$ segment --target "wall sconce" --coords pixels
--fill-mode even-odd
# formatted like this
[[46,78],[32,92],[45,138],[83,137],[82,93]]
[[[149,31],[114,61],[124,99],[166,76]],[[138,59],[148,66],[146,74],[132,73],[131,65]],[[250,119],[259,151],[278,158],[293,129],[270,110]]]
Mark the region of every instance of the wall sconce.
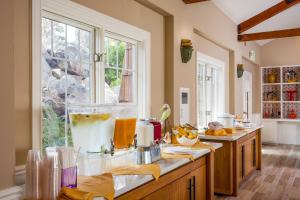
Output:
[[240,78],[243,76],[244,69],[243,64],[237,64],[237,77]]
[[180,49],[181,53],[181,58],[183,63],[186,63],[191,59],[193,51],[193,47],[191,41],[192,40],[186,39],[182,39],[181,41],[181,45]]

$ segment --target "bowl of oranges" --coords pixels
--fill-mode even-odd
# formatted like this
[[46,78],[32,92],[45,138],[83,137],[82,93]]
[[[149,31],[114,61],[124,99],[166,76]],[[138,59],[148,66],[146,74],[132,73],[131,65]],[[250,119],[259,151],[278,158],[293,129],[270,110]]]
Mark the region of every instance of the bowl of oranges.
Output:
[[191,146],[195,144],[198,140],[199,136],[198,131],[197,129],[191,126],[186,124],[187,125],[175,127],[173,130],[173,134],[174,134],[178,143],[185,146]]

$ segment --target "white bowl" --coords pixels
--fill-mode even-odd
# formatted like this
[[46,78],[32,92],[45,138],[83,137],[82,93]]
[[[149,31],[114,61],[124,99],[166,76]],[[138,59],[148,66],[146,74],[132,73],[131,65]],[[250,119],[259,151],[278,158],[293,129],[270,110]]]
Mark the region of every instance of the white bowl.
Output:
[[198,135],[195,139],[191,139],[184,137],[186,136],[183,136],[179,138],[177,136],[177,139],[178,143],[185,146],[191,146],[195,144],[198,140],[198,136],[199,137]]

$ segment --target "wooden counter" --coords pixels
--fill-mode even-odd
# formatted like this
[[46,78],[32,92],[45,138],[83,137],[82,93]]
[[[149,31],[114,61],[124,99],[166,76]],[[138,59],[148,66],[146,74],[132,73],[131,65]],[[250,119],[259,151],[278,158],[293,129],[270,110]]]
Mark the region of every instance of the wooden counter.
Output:
[[135,200],[139,199],[146,200],[156,200],[160,199],[165,200],[210,200],[214,199],[214,186],[213,180],[214,153],[209,153],[193,161],[191,161],[184,165],[160,177],[157,181],[153,180],[130,191],[116,198],[118,200]]
[[239,187],[242,182],[255,170],[261,170],[261,127],[252,129],[237,133],[238,137],[231,136],[230,138],[236,138],[232,140],[230,139],[227,140],[223,138],[219,140],[217,138],[213,138],[204,136],[201,137],[201,141],[220,142],[224,146],[216,150],[214,162],[215,166],[214,173],[214,189],[215,193],[237,196]]

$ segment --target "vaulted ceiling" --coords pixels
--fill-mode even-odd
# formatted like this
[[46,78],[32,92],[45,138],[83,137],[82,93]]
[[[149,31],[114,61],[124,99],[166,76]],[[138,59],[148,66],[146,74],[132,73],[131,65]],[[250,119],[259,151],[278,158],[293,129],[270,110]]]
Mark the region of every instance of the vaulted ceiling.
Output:
[[[252,17],[273,6],[282,1],[283,0],[212,0],[217,6],[220,9],[230,18],[234,21],[237,25]],[[251,33],[272,31],[279,30],[287,29],[300,28],[300,4],[297,4],[278,14],[274,16],[246,31],[243,33]],[[272,40],[260,40],[256,42],[262,45],[267,43]]]
[[[268,40],[261,40],[268,38],[275,38],[296,36],[300,36],[300,0],[211,0],[215,5],[237,24],[238,34],[242,34],[238,38],[239,41],[245,41],[256,40],[257,44],[263,45],[273,40],[270,39]],[[193,3],[202,2],[208,0],[182,0],[186,3]]]

